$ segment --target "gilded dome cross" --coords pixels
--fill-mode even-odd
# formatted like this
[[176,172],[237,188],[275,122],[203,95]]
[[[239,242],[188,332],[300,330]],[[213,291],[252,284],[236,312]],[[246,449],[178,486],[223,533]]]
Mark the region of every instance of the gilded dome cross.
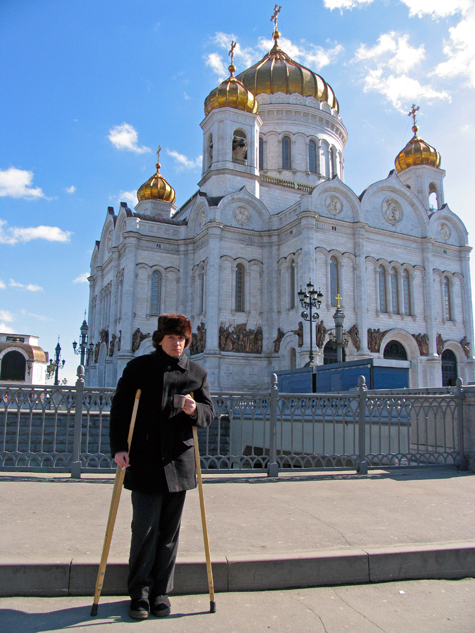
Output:
[[157,163],[156,168],[157,166],[157,173],[160,167],[161,167],[159,159],[160,153],[162,148],[159,144],[158,149],[156,153],[157,155]]
[[416,125],[416,114],[418,110],[419,112],[420,107],[418,106],[417,108],[415,104],[413,104],[411,109],[408,114],[408,116],[412,116],[413,120],[413,124],[415,128]]
[[270,20],[274,22],[274,32],[277,32],[278,30],[278,15],[282,7],[276,4],[274,10],[274,12]]
[[236,46],[236,42],[234,41],[231,42],[231,47],[228,53],[231,59],[231,65],[234,65],[234,60],[233,62],[234,56],[234,50]]

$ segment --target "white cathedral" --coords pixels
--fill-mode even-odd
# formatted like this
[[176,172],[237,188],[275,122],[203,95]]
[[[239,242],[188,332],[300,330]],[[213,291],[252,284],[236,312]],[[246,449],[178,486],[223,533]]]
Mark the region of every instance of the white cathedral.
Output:
[[160,173],[160,162],[154,175],[138,189],[135,212],[122,202],[117,213],[109,206],[101,236],[94,249],[90,270],[89,343],[86,366],[86,383],[95,386],[115,386],[128,360],[153,350],[151,338],[161,312],[182,312],[191,318],[194,334],[189,354],[207,369],[213,391],[267,390],[272,371],[303,367],[309,360],[311,324],[302,320],[298,291],[310,281],[324,293],[318,320],[312,331],[316,365],[335,361],[333,314],[339,300],[344,313],[347,334],[346,361],[370,357],[410,361],[410,387],[428,387],[452,384],[459,375],[465,383],[474,381],[473,330],[468,234],[463,223],[444,201],[444,176],[438,152],[419,137],[413,106],[414,136],[396,157],[395,166],[386,179],[370,185],[358,196],[344,184],[344,148],[348,137],[334,92],[322,77],[294,61],[280,47],[276,19],[273,47],[263,59],[236,77],[231,47],[230,76],[208,95],[204,105],[202,174],[198,191],[178,210],[174,204],[175,192]]

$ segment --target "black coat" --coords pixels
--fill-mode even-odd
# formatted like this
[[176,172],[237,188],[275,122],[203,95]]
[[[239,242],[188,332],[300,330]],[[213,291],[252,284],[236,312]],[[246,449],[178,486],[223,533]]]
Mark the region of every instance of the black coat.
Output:
[[[196,488],[196,468],[193,445],[192,425],[205,428],[213,421],[214,413],[206,372],[200,365],[192,361],[184,354],[178,358],[169,357],[160,348],[151,354],[138,357],[130,361],[125,368],[112,401],[110,419],[110,442],[112,456],[121,451],[128,451],[127,439],[136,391],[142,389],[130,451],[130,465],[127,469],[124,484],[127,489],[149,492],[160,492],[166,490],[176,492]],[[196,418],[192,418],[181,410],[175,409],[173,405],[173,395],[178,394],[192,394],[197,404]]]

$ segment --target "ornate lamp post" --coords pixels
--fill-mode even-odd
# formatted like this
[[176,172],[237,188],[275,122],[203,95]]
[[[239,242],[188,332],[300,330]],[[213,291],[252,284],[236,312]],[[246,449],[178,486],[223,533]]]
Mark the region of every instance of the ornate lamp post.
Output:
[[80,329],[81,334],[80,338],[79,349],[77,349],[78,344],[75,340],[72,344],[74,352],[76,355],[80,354],[80,363],[83,367],[85,364],[85,354],[87,349],[88,331],[88,327],[85,317]]
[[340,306],[340,302],[342,298],[338,293],[335,298],[337,301],[337,308],[333,316],[335,326],[336,334],[331,333],[330,337],[336,345],[337,349],[337,363],[343,362],[343,348],[347,347],[349,341],[349,337],[346,331],[343,330],[343,323],[346,316]]
[[46,370],[48,377],[50,377],[54,372],[55,378],[54,385],[57,386],[60,384],[58,375],[59,369],[64,367],[66,360],[60,360],[61,356],[61,348],[59,342],[59,336],[58,338],[58,343],[55,349],[55,360],[50,362]]
[[299,300],[302,308],[304,308],[300,316],[306,321],[309,321],[310,325],[310,344],[309,361],[306,366],[314,366],[313,344],[313,340],[312,336],[313,332],[313,322],[319,319],[319,314],[315,311],[313,313],[313,309],[319,309],[321,305],[323,294],[320,290],[315,290],[314,286],[310,279],[305,291],[301,289],[298,293]]

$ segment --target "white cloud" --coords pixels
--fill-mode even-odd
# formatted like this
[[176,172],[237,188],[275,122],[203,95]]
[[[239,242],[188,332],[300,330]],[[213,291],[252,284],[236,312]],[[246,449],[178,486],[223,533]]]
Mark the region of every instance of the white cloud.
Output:
[[26,198],[27,199],[44,198],[46,197],[42,190],[38,187],[32,188],[33,176],[34,178],[33,172],[12,167],[11,167],[5,170],[0,170],[0,197]]
[[64,231],[58,227],[44,226],[19,228],[21,227],[8,227],[8,223],[4,220],[0,220],[0,243],[9,244],[13,245],[19,242],[28,242],[35,239],[42,239],[54,242],[69,242],[72,232],[68,231]]
[[6,289],[6,285],[4,281],[0,279],[0,289]]
[[473,0],[400,0],[410,9],[409,14],[412,18],[414,16],[421,17],[425,14],[431,15],[434,18],[446,17],[458,13],[464,14],[473,7]]
[[120,191],[118,198],[119,203],[120,202],[124,201],[132,208],[136,206],[138,202],[137,195],[137,190],[132,190],[130,191]]
[[444,52],[448,58],[447,61],[440,64],[436,67],[433,74],[446,78],[450,78],[456,76],[466,77],[471,86],[475,88],[475,10],[466,18],[461,20],[456,26],[449,29],[450,37],[450,42],[446,42],[444,48]]
[[4,310],[0,310],[0,319],[1,319],[6,322],[13,322],[14,320],[14,316],[11,312]]
[[33,292],[43,291],[43,287],[33,284],[22,284],[18,282],[16,282],[12,279],[10,279],[9,286],[12,287]]
[[75,192],[76,191],[76,187],[73,185],[65,189],[66,192],[71,194]]
[[337,9],[343,10],[344,9],[351,9],[363,5],[371,4],[374,0],[324,0],[324,6],[330,10]]
[[15,330],[4,323],[2,322],[0,322],[0,332],[8,334],[13,333],[11,334],[15,333]]
[[411,77],[406,74],[410,71],[415,72],[415,68],[425,59],[425,46],[414,47],[409,45],[409,35],[399,35],[392,31],[380,36],[373,47],[369,47],[363,44],[357,49],[352,62],[361,64],[363,68],[363,79],[365,92],[372,91],[380,93],[398,110],[404,111],[411,102],[423,99],[429,102],[436,99],[451,100],[448,91],[437,90],[427,83],[422,83],[417,77]]
[[151,152],[151,149],[145,146],[138,146],[138,135],[133,126],[125,122],[112,128],[109,132],[108,138],[114,146],[118,149],[130,151],[137,153],[146,153]]
[[221,57],[218,53],[211,53],[205,57],[206,65],[210,67],[216,75],[218,75],[220,81],[222,81],[228,77],[229,73],[226,66],[223,61]]
[[45,316],[27,312],[25,309],[22,309],[21,312],[22,315],[34,318],[40,321],[46,322],[50,321],[54,321],[54,319],[50,317]]
[[87,272],[80,275],[75,279],[74,278],[73,283],[86,283],[88,282],[88,278],[90,274],[91,273]]
[[201,167],[202,161],[202,156],[197,157],[195,160],[187,158],[185,155],[181,154],[174,150],[167,150],[167,154],[173,157],[178,163],[181,168],[186,169],[195,169]]

